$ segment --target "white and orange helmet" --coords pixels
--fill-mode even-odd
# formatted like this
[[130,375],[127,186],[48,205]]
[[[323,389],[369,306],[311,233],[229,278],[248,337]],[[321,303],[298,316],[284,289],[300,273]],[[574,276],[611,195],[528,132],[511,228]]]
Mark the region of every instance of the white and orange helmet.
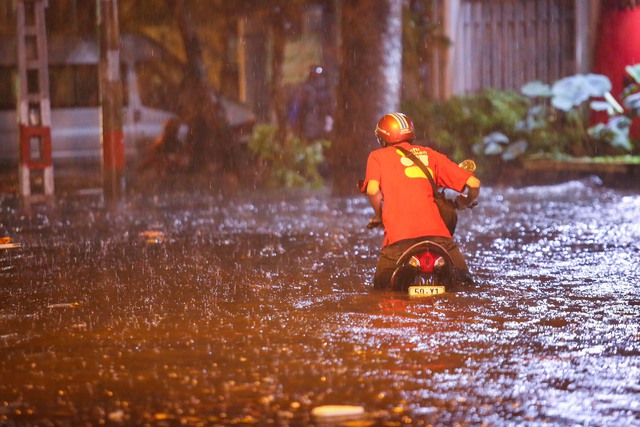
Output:
[[384,146],[388,144],[394,144],[405,141],[410,142],[415,139],[415,128],[413,123],[407,116],[402,113],[390,113],[383,116],[379,121],[376,127],[375,132],[379,142]]

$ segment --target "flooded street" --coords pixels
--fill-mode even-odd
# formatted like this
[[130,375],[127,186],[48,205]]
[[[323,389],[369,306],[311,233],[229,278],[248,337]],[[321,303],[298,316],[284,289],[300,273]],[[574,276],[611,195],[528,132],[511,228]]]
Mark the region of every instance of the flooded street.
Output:
[[402,294],[371,291],[371,281],[382,233],[364,228],[372,213],[365,197],[333,197],[324,192],[276,192],[224,197],[201,192],[163,196],[132,196],[118,207],[107,207],[95,193],[58,198],[54,205],[21,206],[19,200],[0,196],[0,235],[10,236],[22,247],[0,251],[0,425],[264,425],[301,426],[319,424],[310,413],[316,406],[341,404],[363,406],[366,416],[355,425],[480,425],[639,426],[640,420],[640,197],[637,192],[605,188],[588,179],[553,185],[520,188],[483,188],[478,208],[461,213],[457,238],[479,283],[475,288],[430,298],[410,299]]

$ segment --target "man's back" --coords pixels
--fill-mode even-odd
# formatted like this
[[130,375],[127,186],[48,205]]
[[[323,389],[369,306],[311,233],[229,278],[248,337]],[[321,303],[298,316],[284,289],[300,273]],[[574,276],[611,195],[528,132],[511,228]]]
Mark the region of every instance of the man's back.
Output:
[[402,143],[388,146],[374,151],[370,154],[367,165],[366,181],[377,180],[384,201],[383,218],[386,235],[384,246],[401,240],[424,236],[438,236],[451,237],[439,214],[433,199],[433,191],[430,183],[420,168],[416,165],[396,147],[401,146],[416,155],[430,170],[439,186],[443,185],[458,191],[462,190],[469,175],[443,155],[430,148],[403,142]]

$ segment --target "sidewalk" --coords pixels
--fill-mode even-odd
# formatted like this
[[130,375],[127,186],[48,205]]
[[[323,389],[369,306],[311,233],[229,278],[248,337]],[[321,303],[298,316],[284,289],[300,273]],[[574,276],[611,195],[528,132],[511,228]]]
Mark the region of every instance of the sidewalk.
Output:
[[636,188],[640,186],[640,164],[636,163],[621,161],[597,162],[587,158],[577,158],[564,160],[540,159],[524,161],[521,179],[529,184],[552,183],[585,178],[591,176],[596,176],[602,180],[603,185],[616,188]]
[[[101,187],[101,174],[100,170],[97,166],[75,165],[54,168],[54,186],[56,194],[63,192],[71,192],[82,189]],[[19,195],[19,174],[17,166],[12,166],[2,165],[0,168],[0,195]]]

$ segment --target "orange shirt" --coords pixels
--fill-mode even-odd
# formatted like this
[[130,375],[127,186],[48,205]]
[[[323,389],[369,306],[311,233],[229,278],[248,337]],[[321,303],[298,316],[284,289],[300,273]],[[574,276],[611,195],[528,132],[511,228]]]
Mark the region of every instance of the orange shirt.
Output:
[[[385,229],[385,236],[383,247],[401,240],[426,236],[437,236],[452,237],[440,216],[434,200],[432,186],[420,168],[393,146],[388,146],[369,153],[365,181],[375,180],[379,182],[383,198],[382,218]],[[460,192],[464,189],[467,180],[472,174],[462,169],[444,155],[430,148],[404,142],[398,144],[418,157],[431,171],[437,186],[447,187]]]

